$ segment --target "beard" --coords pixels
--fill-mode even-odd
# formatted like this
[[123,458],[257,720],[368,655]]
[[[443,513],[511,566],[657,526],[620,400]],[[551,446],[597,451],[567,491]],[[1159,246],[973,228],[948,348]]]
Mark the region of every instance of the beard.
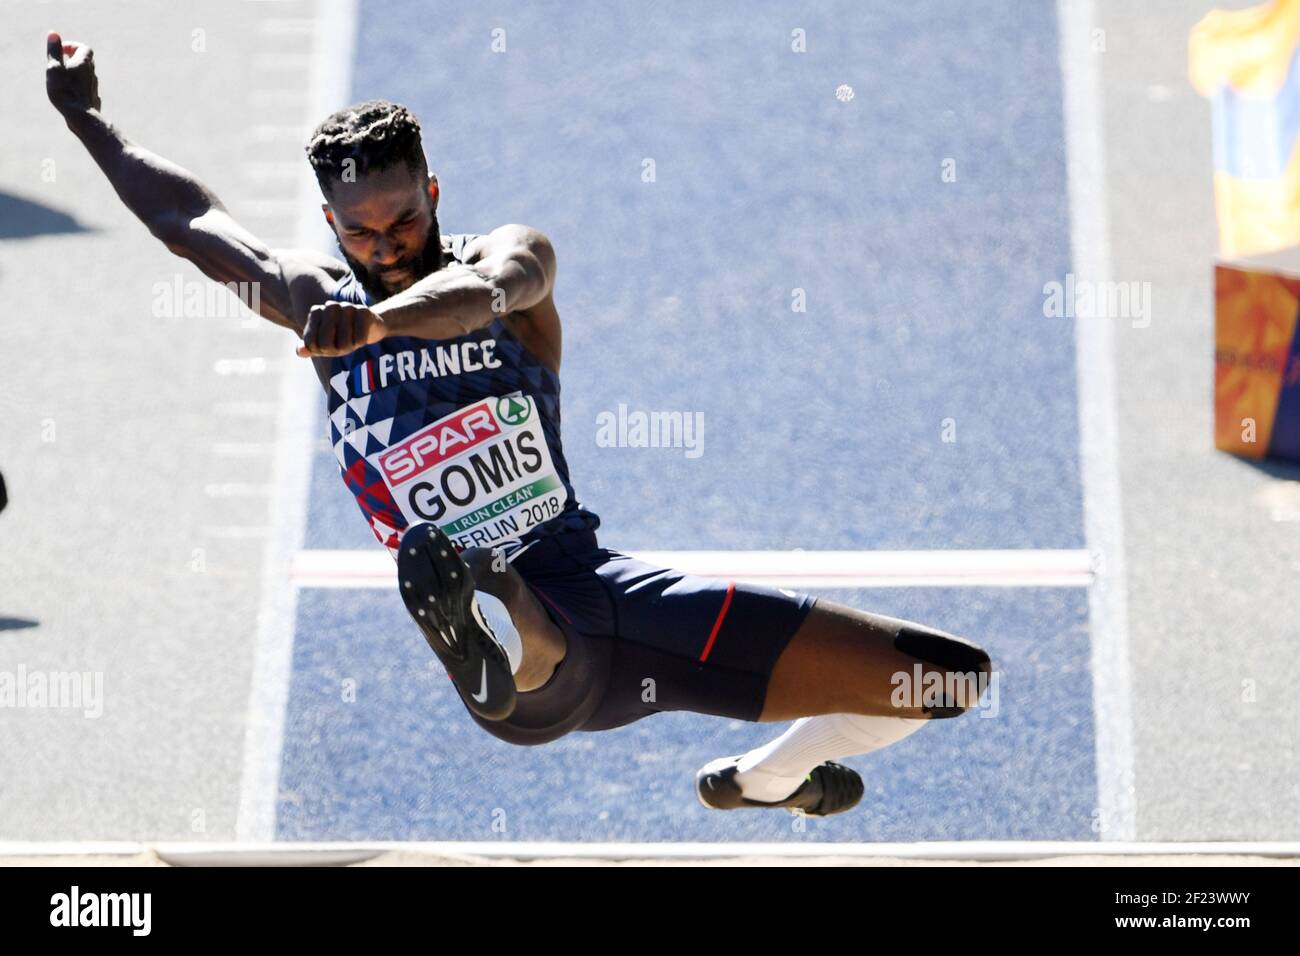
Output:
[[400,264],[397,268],[410,268],[413,278],[399,287],[385,282],[381,275],[368,269],[358,260],[349,255],[335,236],[339,252],[373,302],[379,302],[408,288],[420,279],[441,268],[445,264],[441,241],[440,227],[435,213],[432,218],[430,227],[422,253],[410,262]]

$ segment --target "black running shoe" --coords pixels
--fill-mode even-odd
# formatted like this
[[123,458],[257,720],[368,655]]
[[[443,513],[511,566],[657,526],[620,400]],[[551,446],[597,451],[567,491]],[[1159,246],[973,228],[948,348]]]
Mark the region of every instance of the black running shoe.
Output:
[[486,720],[503,720],[511,714],[516,706],[516,689],[507,654],[482,616],[474,596],[474,579],[449,538],[433,524],[421,523],[408,528],[401,538],[398,566],[399,589],[407,609],[420,628],[426,640],[459,689],[466,706]]
[[813,769],[795,792],[783,800],[776,802],[763,802],[745,798],[735,778],[740,755],[718,759],[706,765],[697,773],[696,782],[698,799],[706,808],[727,810],[742,808],[786,808],[797,814],[813,816],[827,816],[849,810],[859,803],[864,793],[864,786],[859,775],[852,769],[831,761],[824,762]]

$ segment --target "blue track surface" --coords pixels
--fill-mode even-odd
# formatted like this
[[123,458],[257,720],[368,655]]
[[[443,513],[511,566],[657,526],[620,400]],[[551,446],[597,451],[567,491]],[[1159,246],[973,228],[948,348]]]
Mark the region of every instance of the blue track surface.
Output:
[[[756,747],[784,727],[690,714],[661,714],[611,732],[573,734],[545,747],[517,748],[486,735],[469,717],[394,593],[358,601],[356,591],[304,591],[295,651],[279,820],[280,839],[737,840],[1090,839],[1095,788],[1085,595],[1081,589],[904,589],[819,593],[832,600],[926,621],[980,638],[1000,666],[996,716],[937,722],[877,754],[848,760],[865,775],[867,790],[862,811],[812,822],[801,835],[786,814],[707,812],[696,802],[693,771],[708,760]],[[496,810],[504,811],[505,831],[492,829]],[[347,680],[355,681],[355,700],[344,700]]]
[[[701,4],[493,6],[490,16],[463,6],[428,16],[419,4],[362,3],[354,96],[404,101],[421,117],[432,166],[441,179],[443,232],[483,232],[505,222],[528,222],[550,235],[559,255],[557,303],[565,323],[565,447],[578,495],[603,518],[602,542],[617,549],[1082,548],[1072,327],[1042,317],[1042,285],[1069,272],[1068,210],[1053,5],[826,4],[793,13],[762,3],[730,15]],[[1000,716],[939,723],[880,753],[851,761],[868,779],[863,811],[792,830],[787,814],[706,814],[691,791],[696,766],[768,740],[778,728],[694,715],[662,715],[604,735],[574,734],[544,748],[510,748],[471,723],[394,593],[305,590],[301,596],[281,785],[279,837],[346,839],[1090,839],[1095,790],[1086,593],[1081,589],[921,589],[819,593],[848,604],[926,622],[981,641],[1002,668]],[[622,403],[634,409],[704,412],[704,451],[597,448],[596,415]],[[322,446],[314,463],[306,548],[377,548],[328,451]],[[792,29],[807,31],[807,54],[790,52]],[[506,29],[507,53],[491,53],[492,29]],[[341,680],[357,680],[357,702],[341,702]],[[956,419],[957,442],[939,440],[943,419]],[[791,311],[793,289],[806,290],[807,313]],[[956,160],[957,182],[941,182],[941,163]],[[655,159],[656,182],[641,181],[643,158]],[[832,95],[841,83],[856,90],[848,103]],[[494,809],[504,810],[505,833],[492,829]]]

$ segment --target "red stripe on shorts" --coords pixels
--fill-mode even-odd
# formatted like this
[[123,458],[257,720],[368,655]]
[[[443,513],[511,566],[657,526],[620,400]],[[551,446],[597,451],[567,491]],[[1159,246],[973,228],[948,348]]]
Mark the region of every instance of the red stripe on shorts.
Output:
[[529,584],[528,586],[540,597],[555,610],[566,623],[572,625],[572,621],[566,613],[548,596],[537,586]]
[[723,604],[704,648],[699,659],[702,663],[707,659],[723,621],[728,611],[734,592],[734,581],[729,581]]

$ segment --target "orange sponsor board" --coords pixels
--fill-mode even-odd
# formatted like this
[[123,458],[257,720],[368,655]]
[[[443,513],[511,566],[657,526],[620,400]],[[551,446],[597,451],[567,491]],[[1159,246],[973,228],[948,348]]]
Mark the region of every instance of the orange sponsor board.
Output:
[[[1300,270],[1281,269],[1256,263],[1224,263],[1216,266],[1215,438],[1216,448],[1254,458],[1273,456],[1300,459],[1300,356],[1295,352],[1297,313],[1300,308]],[[1296,250],[1286,250],[1291,255],[1275,254],[1273,259],[1300,258]]]

